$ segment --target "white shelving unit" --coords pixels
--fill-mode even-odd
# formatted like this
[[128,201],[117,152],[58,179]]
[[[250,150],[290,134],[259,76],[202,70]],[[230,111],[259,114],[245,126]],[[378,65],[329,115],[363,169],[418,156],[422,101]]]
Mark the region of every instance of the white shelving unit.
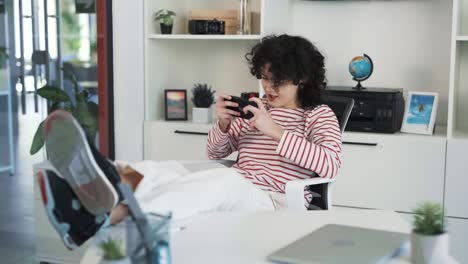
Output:
[[[144,0],[145,18],[145,122],[151,122],[164,120],[164,89],[187,89],[189,122],[191,113],[191,88],[197,83],[206,83],[213,87],[217,94],[239,94],[246,91],[259,91],[258,80],[250,74],[244,55],[264,36],[271,33],[285,33],[289,29],[290,19],[287,14],[290,7],[290,0],[254,0],[250,1],[252,16],[252,35],[194,35],[188,34],[188,15],[191,10],[234,10],[238,9],[239,0]],[[167,35],[160,34],[159,24],[153,21],[153,14],[160,9],[167,9],[175,11],[173,34]],[[151,131],[145,131],[145,135],[151,133]]]
[[453,7],[452,34],[451,47],[450,70],[449,93],[448,129],[447,133],[449,138],[459,138],[468,139],[468,115],[465,114],[468,113],[468,0],[453,0]]
[[150,39],[160,39],[181,40],[259,40],[261,39],[261,35],[257,34],[253,35],[200,35],[182,34],[170,35],[156,34],[152,34],[147,37]]

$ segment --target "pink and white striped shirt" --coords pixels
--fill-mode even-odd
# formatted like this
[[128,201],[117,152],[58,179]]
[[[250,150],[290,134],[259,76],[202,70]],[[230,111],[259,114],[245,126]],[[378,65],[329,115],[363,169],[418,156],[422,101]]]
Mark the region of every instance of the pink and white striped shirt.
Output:
[[[271,108],[267,109],[275,123],[282,127],[285,131],[279,143],[260,132],[250,128],[248,120],[237,118],[231,124],[227,134],[221,131],[217,122],[209,132],[207,148],[209,159],[218,159],[226,157],[235,151],[239,151],[239,161],[232,167],[263,190],[285,193],[285,183],[290,180],[310,178],[314,171],[319,177],[333,178],[337,173],[341,165],[342,144],[340,129],[334,112],[326,105],[320,105],[311,110],[305,110],[301,108],[293,109]],[[310,196],[306,194],[306,200],[310,203]]]

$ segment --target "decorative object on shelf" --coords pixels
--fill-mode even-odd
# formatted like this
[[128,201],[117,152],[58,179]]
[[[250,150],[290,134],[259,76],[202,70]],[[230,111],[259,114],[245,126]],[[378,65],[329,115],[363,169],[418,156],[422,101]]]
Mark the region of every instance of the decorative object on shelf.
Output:
[[211,88],[208,84],[196,84],[192,89],[193,96],[191,99],[194,106],[192,110],[192,121],[195,123],[210,123],[212,120],[213,111],[212,113],[212,107],[211,107],[214,102],[214,94],[216,91]]
[[446,223],[444,219],[444,211],[441,205],[437,203],[428,202],[424,202],[417,207],[414,211],[413,230],[411,234],[411,257],[412,263],[418,264],[421,263],[428,264],[445,263],[449,258],[449,236],[446,230]]
[[99,243],[99,248],[101,249],[103,256],[102,254],[103,259],[102,264],[129,264],[131,263],[129,258],[125,256],[125,251],[122,244],[123,244],[121,240],[117,239],[108,238],[107,240],[104,240]]
[[372,75],[373,69],[373,63],[371,59],[367,54],[363,54],[363,56],[357,56],[352,59],[349,64],[349,71],[352,76],[353,76],[353,80],[358,82],[358,84],[353,88],[359,90],[361,89],[365,89],[366,88],[361,85],[361,81],[365,81],[366,80]]
[[242,35],[246,35],[251,34],[251,18],[250,5],[250,1],[248,0],[239,0],[238,21],[238,27],[237,34]]
[[187,120],[187,91],[178,89],[166,89],[165,92],[165,119],[169,121],[170,120]]
[[229,35],[237,35],[238,23],[237,18],[238,10],[189,10],[189,20],[213,20],[215,19],[221,22],[224,22],[224,34]]
[[[62,68],[65,75],[73,84],[73,99],[63,90],[55,86],[47,85],[37,90],[38,95],[48,100],[50,103],[49,113],[59,109],[62,109],[69,112],[74,116],[89,138],[96,139],[98,131],[98,106],[92,99],[93,95],[86,89],[79,89],[78,82],[73,74],[64,68]],[[38,152],[44,144],[43,131],[43,120],[35,133],[32,144],[30,148],[30,154],[32,155]]]
[[225,22],[223,21],[218,21],[217,19],[209,20],[202,20],[197,19],[193,20],[189,20],[188,27],[188,31],[190,34],[209,35],[224,35],[225,33]]
[[164,9],[161,9],[154,14],[154,20],[159,21],[160,23],[161,34],[170,34],[172,33],[173,23],[173,17],[177,14],[173,11]]
[[438,93],[420,92],[408,92],[402,126],[401,128],[401,132],[413,133],[422,134],[432,135],[433,133],[438,103]]

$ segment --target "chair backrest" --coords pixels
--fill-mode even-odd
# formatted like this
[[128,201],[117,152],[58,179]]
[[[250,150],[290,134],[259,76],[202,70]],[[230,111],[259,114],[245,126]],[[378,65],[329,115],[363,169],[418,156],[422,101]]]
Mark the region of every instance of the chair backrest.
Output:
[[341,132],[343,133],[354,105],[354,99],[345,97],[341,97],[329,95],[323,95],[322,98],[321,102],[324,104],[328,105],[334,112],[337,117],[339,124]]
[[[321,102],[329,106],[334,112],[337,117],[339,124],[341,132],[343,133],[354,105],[354,99],[350,98],[333,96],[329,95],[323,95]],[[312,201],[309,205],[308,210],[327,210],[331,208],[331,186],[328,184],[321,184],[309,186],[309,191],[312,193],[313,197]]]

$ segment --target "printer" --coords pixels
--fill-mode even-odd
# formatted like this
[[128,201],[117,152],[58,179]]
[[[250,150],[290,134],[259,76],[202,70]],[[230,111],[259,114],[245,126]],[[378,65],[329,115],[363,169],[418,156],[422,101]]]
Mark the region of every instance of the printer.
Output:
[[[354,106],[351,113],[345,131],[369,132],[386,133],[393,133],[399,131],[401,127],[405,106],[402,89],[384,88],[366,88],[358,89],[350,87],[340,86],[327,86],[323,93],[329,95],[352,98],[354,99]],[[333,110],[335,106],[330,106]]]

